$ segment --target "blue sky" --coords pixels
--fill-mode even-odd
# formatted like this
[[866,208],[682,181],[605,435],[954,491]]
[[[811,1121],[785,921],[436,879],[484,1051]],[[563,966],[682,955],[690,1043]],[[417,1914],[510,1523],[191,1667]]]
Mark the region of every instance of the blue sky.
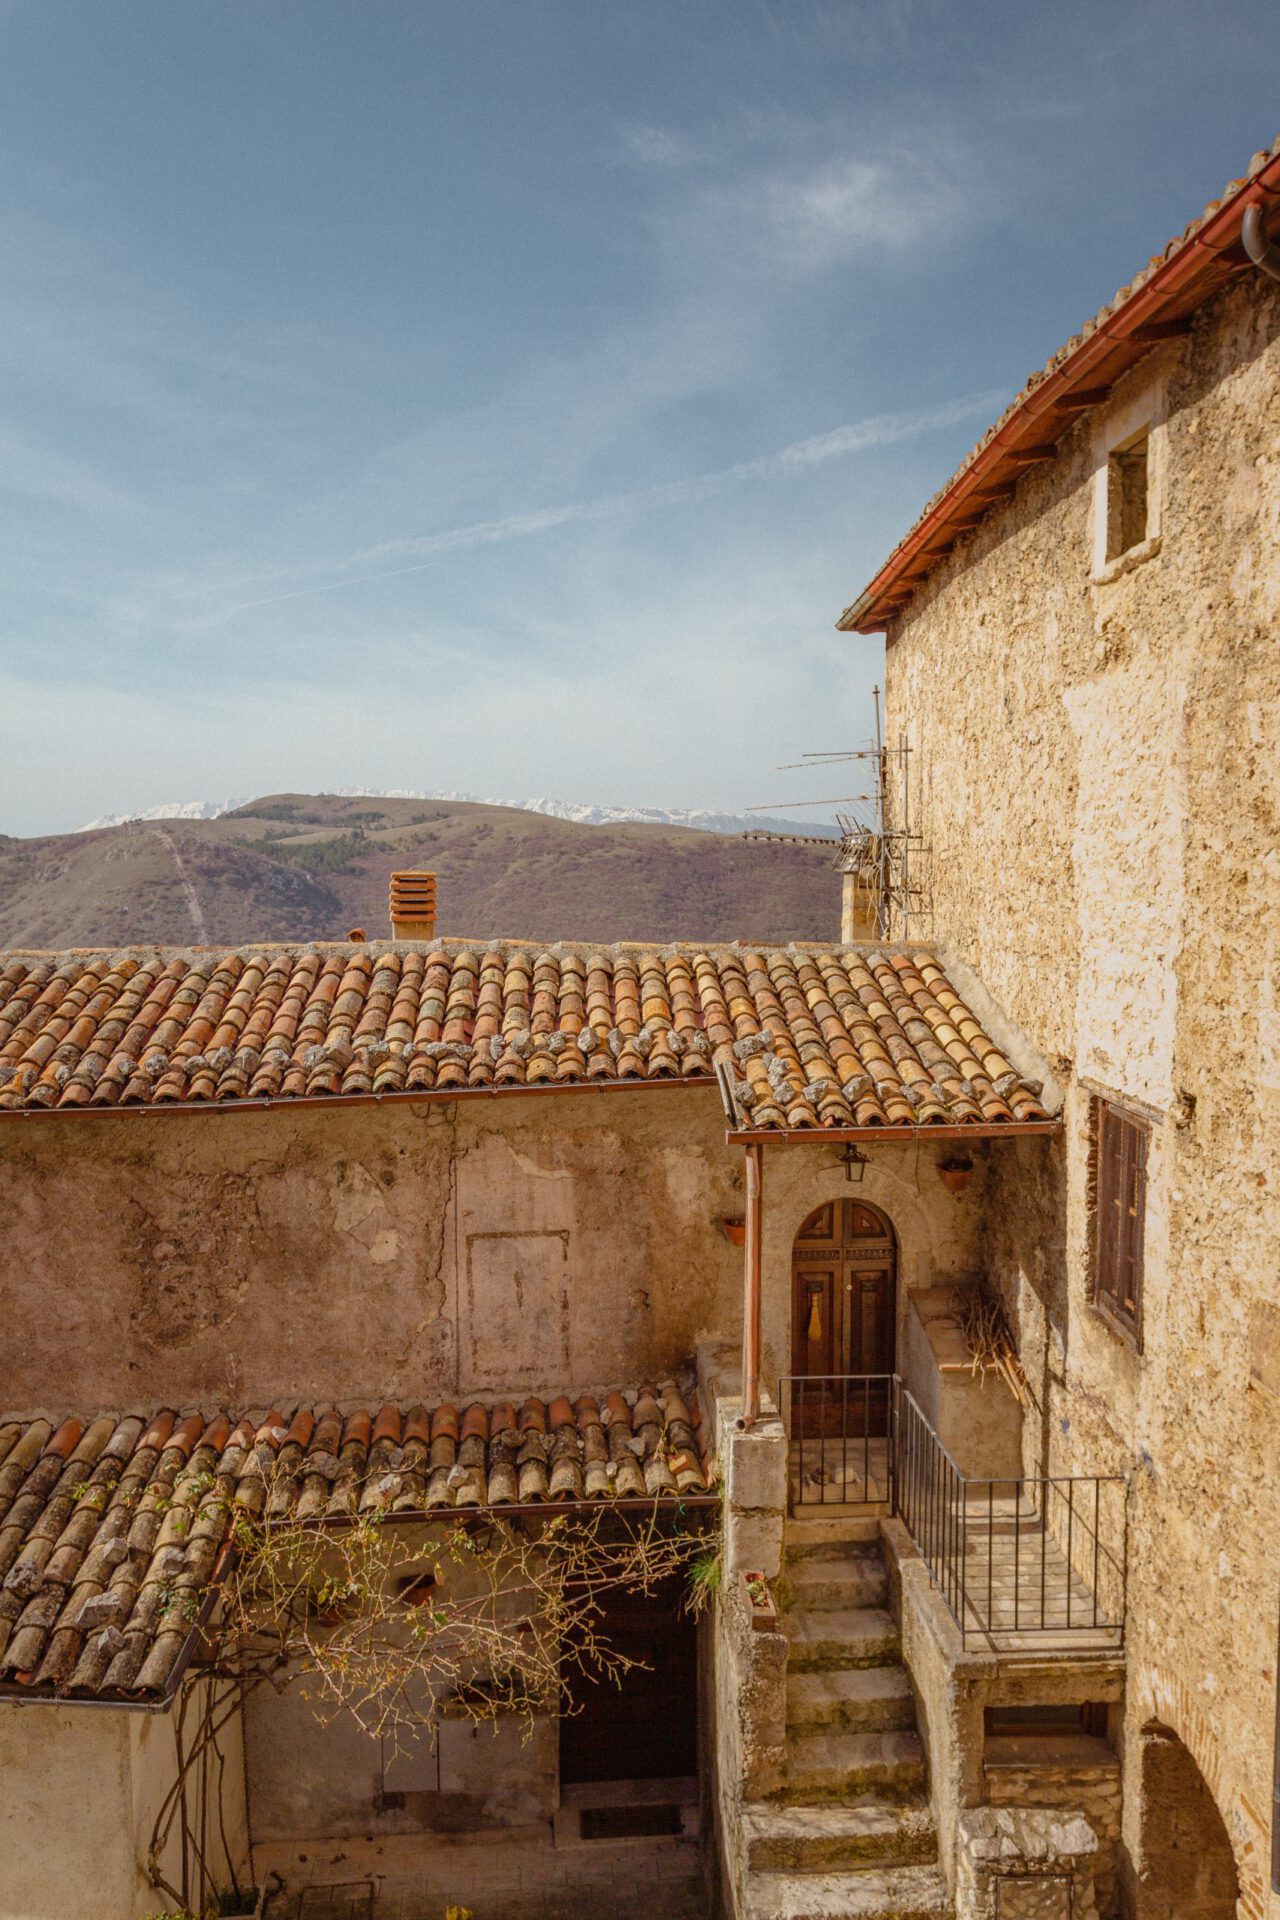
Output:
[[805,751],[864,741],[879,643],[834,633],[832,622],[1015,388],[1278,131],[1274,10],[1239,0],[1047,4],[873,0],[510,0],[0,1],[0,831],[66,830],[101,812],[177,799],[365,784],[726,808],[842,792],[831,778],[773,771]]

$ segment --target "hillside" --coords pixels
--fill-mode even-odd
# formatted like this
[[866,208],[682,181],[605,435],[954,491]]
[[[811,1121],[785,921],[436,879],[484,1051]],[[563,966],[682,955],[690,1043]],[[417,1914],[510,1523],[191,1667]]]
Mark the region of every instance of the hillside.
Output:
[[259,799],[216,819],[132,822],[96,831],[35,839],[0,838],[0,945],[10,948],[151,944],[212,944],[338,938],[361,926],[374,939],[387,933],[387,881],[392,868],[427,867],[439,874],[440,932],[478,938],[506,935],[539,939],[818,939],[838,934],[840,883],[829,852],[819,847],[743,840],[684,828],[641,825],[589,826],[515,808],[466,803],[280,794]]

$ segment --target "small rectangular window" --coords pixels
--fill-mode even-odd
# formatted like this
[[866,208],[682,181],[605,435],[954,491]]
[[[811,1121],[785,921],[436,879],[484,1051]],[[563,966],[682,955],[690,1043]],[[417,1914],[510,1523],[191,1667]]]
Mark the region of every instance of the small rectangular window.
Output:
[[1145,1122],[1101,1099],[1093,1103],[1092,1179],[1093,1203],[1093,1303],[1141,1348],[1143,1248],[1149,1127]]
[[1108,459],[1107,490],[1107,535],[1106,558],[1110,562],[1143,543],[1148,537],[1149,470],[1149,433],[1145,430],[1111,452]]

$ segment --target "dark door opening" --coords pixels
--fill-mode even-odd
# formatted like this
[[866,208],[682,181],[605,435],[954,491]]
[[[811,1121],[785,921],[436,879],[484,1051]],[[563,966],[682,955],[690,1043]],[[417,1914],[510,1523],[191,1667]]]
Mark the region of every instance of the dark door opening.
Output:
[[684,1583],[676,1580],[650,1595],[613,1593],[602,1596],[603,1612],[595,1631],[616,1651],[639,1663],[622,1674],[619,1685],[567,1668],[573,1710],[563,1714],[560,1723],[560,1785],[608,1781],[688,1778],[697,1774],[697,1624],[684,1608]]
[[895,1361],[895,1303],[896,1247],[892,1225],[879,1210],[861,1201],[842,1199],[817,1208],[803,1223],[794,1241],[792,1269],[792,1331],[793,1419],[808,1436],[860,1438],[887,1432],[889,1393],[887,1383],[863,1388],[839,1384],[850,1375],[891,1375]]

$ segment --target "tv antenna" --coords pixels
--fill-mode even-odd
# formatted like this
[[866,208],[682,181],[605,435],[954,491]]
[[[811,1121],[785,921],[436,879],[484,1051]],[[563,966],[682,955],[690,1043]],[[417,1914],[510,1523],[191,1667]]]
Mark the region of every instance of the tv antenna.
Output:
[[[874,687],[875,741],[864,749],[805,752],[797,762],[784,764],[778,771],[821,769],[849,764],[867,768],[869,791],[820,799],[763,804],[746,809],[770,814],[825,805],[856,810],[835,813],[840,834],[834,866],[837,871],[856,876],[856,884],[870,908],[878,939],[907,941],[930,929],[933,909],[929,847],[914,821],[911,800],[913,750],[904,731],[892,746],[883,737],[880,687]],[[800,837],[761,832],[748,837],[786,840]]]

